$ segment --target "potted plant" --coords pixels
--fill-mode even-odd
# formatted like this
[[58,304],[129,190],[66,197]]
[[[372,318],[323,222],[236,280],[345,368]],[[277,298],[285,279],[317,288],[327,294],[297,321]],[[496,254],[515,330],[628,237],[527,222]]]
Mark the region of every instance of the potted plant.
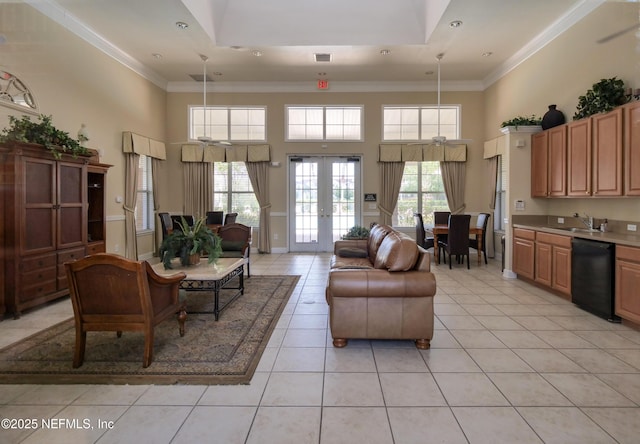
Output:
[[192,265],[199,263],[201,254],[206,253],[209,263],[215,263],[222,253],[221,244],[221,239],[206,226],[204,218],[196,220],[193,226],[189,226],[183,216],[178,224],[180,229],[175,229],[169,234],[165,238],[160,246],[159,253],[165,269],[171,269],[171,262],[173,258],[179,257],[181,264],[185,266]]
[[9,116],[9,127],[4,129],[0,133],[0,142],[14,142],[31,143],[43,145],[52,152],[53,156],[57,159],[61,158],[63,153],[67,153],[75,157],[79,155],[90,155],[90,150],[84,147],[76,140],[70,137],[68,133],[58,129],[52,125],[52,116],[39,115],[39,122],[32,122],[30,116],[23,116],[19,119],[14,116]]
[[368,228],[361,226],[357,225],[350,228],[345,235],[342,236],[343,239],[364,239],[368,238],[370,230]]
[[624,82],[614,77],[609,79],[602,79],[593,85],[584,95],[580,96],[576,112],[573,117],[575,121],[599,113],[611,111],[616,107],[625,103],[630,99],[625,95]]
[[518,116],[506,121],[502,122],[501,127],[502,128],[513,126],[517,129],[520,126],[537,126],[541,125],[542,119],[534,115],[529,116]]

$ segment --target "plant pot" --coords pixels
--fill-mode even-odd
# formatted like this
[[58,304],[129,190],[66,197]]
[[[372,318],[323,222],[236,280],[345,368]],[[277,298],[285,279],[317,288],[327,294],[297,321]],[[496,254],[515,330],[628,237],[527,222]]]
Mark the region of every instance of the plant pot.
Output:
[[556,109],[556,105],[549,105],[549,109],[542,119],[541,124],[543,130],[551,128],[564,124],[566,120],[564,114],[560,111]]
[[201,255],[200,253],[196,253],[194,254],[183,256],[181,258],[181,262],[183,266],[190,266],[197,265],[200,263]]

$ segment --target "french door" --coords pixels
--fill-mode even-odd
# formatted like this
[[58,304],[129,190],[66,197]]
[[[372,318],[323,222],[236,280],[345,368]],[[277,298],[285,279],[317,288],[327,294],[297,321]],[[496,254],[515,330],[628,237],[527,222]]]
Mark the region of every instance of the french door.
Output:
[[360,157],[304,156],[290,156],[289,161],[289,212],[289,250],[295,252],[333,251],[333,241],[339,239],[351,227],[361,222],[361,195]]

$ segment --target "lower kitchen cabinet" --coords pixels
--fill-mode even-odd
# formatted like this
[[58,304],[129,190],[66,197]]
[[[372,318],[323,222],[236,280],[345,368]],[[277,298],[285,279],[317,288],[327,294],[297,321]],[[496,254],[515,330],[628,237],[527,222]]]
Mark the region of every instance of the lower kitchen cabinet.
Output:
[[640,324],[640,248],[617,245],[616,250],[616,268],[615,301],[615,312],[618,316],[636,323]]
[[534,279],[535,273],[534,265],[535,251],[535,240],[536,232],[532,230],[514,228],[513,245],[513,271],[519,275],[530,279]]

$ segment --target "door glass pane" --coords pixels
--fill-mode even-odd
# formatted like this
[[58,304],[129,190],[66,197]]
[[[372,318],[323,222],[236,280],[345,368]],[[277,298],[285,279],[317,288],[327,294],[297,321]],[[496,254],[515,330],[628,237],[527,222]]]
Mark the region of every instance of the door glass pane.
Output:
[[295,174],[296,181],[295,188],[295,213],[296,217],[295,232],[295,238],[298,243],[318,243],[318,167],[317,163],[297,163],[295,166],[296,173]]
[[332,238],[334,242],[339,239],[346,233],[348,229],[355,225],[355,163],[339,162],[332,163]]

